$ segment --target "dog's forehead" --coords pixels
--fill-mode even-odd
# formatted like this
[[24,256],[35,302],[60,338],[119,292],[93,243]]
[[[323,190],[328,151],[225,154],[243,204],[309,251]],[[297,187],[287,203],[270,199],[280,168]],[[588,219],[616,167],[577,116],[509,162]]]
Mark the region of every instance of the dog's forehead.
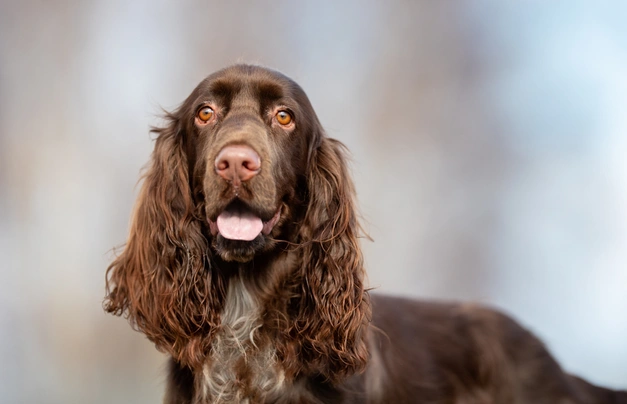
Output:
[[276,71],[259,66],[249,65],[235,65],[218,71],[208,76],[197,86],[188,99],[192,104],[208,102],[214,102],[229,107],[244,104],[248,104],[258,109],[275,103],[292,104],[297,108],[302,107],[309,104],[306,94],[298,84],[288,77]]
[[221,70],[207,77],[198,87],[199,92],[221,98],[226,99],[231,99],[242,97],[254,98],[260,100],[270,100],[293,96],[294,90],[298,86],[294,81],[279,73],[271,70],[255,66],[241,65],[237,65],[226,69]]

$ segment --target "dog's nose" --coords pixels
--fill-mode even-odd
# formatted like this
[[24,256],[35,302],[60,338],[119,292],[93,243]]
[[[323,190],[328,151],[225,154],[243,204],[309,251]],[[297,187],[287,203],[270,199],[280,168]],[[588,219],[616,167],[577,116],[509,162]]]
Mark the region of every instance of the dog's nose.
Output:
[[260,156],[250,147],[242,145],[235,145],[223,148],[218,155],[215,161],[215,168],[217,173],[226,180],[231,181],[236,185],[249,180],[259,173],[261,166]]

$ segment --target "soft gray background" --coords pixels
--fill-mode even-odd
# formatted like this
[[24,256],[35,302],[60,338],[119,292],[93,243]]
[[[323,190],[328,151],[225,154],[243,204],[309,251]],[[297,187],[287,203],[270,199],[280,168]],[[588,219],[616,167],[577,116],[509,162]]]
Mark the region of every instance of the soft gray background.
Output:
[[206,74],[237,61],[260,63],[282,71],[303,85],[329,134],[344,141],[354,153],[353,170],[363,214],[374,242],[363,242],[371,284],[386,292],[429,298],[474,300],[502,308],[541,336],[566,369],[604,385],[627,388],[627,133],[627,7],[621,0],[613,3],[542,2],[364,1],[308,2],[304,1],[214,2],[104,1],[85,2],[18,1],[0,4],[0,379],[1,403],[156,403],[162,398],[164,357],[122,319],[103,315],[104,271],[112,255],[111,248],[124,242],[140,169],[148,160],[152,146],[147,127],[158,122],[159,107],[174,108]]

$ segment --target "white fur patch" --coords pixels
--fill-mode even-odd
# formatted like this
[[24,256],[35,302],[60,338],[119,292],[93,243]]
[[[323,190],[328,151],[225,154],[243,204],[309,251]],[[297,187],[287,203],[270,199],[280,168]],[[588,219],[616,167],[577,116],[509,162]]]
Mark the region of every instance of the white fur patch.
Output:
[[277,364],[276,352],[271,345],[259,346],[261,340],[255,338],[261,324],[259,303],[249,291],[241,279],[237,278],[230,281],[221,320],[221,326],[213,341],[210,355],[201,375],[197,378],[195,404],[214,403],[248,403],[251,397],[255,397],[255,402],[261,398],[265,401],[280,396],[286,387],[284,374]]
[[371,355],[365,375],[365,385],[368,392],[368,397],[372,398],[374,402],[380,399],[384,391],[384,386],[387,382],[384,364],[379,350],[376,345],[376,338],[371,338],[369,344],[369,350]]

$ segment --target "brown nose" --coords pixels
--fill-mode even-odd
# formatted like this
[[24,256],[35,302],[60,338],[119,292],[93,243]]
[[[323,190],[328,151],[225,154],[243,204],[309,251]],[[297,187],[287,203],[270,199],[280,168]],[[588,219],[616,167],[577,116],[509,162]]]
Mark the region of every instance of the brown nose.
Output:
[[250,147],[242,145],[236,145],[234,146],[228,146],[222,149],[215,160],[215,168],[217,173],[226,180],[231,181],[237,186],[241,182],[247,181],[259,173],[261,166],[260,156]]

